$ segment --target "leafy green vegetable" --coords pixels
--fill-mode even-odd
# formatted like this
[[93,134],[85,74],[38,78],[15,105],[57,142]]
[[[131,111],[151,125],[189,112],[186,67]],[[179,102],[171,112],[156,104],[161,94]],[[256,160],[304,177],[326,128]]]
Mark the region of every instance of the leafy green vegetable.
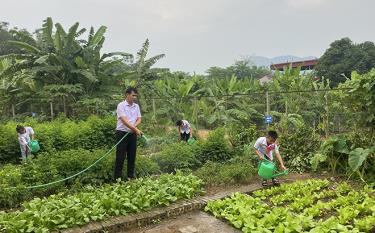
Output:
[[373,190],[367,187],[359,191],[354,191],[352,187],[344,182],[338,185],[331,186],[327,180],[308,180],[306,181],[298,181],[291,184],[285,184],[279,187],[275,187],[268,189],[264,189],[254,192],[252,196],[237,193],[226,199],[209,202],[204,210],[211,212],[214,216],[228,220],[233,226],[245,232],[313,232],[319,233],[334,232],[368,232],[375,224],[374,218],[375,214],[375,198],[373,195]]
[[104,219],[110,216],[123,215],[140,212],[158,206],[165,206],[179,199],[186,198],[191,198],[195,195],[201,192],[201,182],[197,177],[190,175],[184,175],[178,173],[175,175],[162,175],[157,179],[147,178],[143,178],[127,183],[119,183],[111,185],[105,185],[99,188],[88,187],[86,191],[68,196],[64,196],[60,194],[41,199],[37,198],[29,202],[23,203],[23,210],[8,213],[0,212],[0,231],[11,232],[49,232],[56,229],[61,229],[71,227],[77,225],[83,225],[91,221],[95,221]]

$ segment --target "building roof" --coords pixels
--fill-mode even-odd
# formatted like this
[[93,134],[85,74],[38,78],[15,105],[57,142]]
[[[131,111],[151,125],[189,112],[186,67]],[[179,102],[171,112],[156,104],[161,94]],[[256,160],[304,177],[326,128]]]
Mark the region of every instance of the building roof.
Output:
[[281,70],[285,67],[289,67],[291,65],[292,68],[302,67],[306,67],[310,66],[312,67],[316,65],[318,61],[318,59],[310,59],[312,60],[307,60],[287,62],[283,63],[273,64],[270,65],[271,70]]
[[272,77],[267,75],[263,76],[263,77],[259,79],[260,84],[262,85],[268,82],[271,82],[272,81]]

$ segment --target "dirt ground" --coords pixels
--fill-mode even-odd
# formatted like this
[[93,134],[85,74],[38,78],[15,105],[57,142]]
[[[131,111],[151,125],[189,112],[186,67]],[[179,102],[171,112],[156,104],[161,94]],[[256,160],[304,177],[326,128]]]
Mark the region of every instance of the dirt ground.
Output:
[[199,138],[206,139],[208,136],[211,130],[198,130],[195,132]]
[[[240,184],[236,185],[224,186],[217,186],[205,187],[205,195],[212,195],[220,192],[233,190],[244,185],[247,185],[257,183],[261,183],[261,179],[257,176],[255,176],[249,183],[241,185]],[[318,178],[308,173],[299,174],[293,173],[292,173],[285,176],[281,177],[278,178],[280,182],[281,183],[286,182],[290,182],[296,180],[301,180],[305,179]],[[318,177],[321,178],[323,177]]]
[[213,216],[201,211],[196,211],[188,213],[178,216],[175,218],[168,219],[163,221],[159,224],[137,229],[130,230],[126,232],[135,233],[219,233],[237,233],[241,232],[228,224],[215,218]]

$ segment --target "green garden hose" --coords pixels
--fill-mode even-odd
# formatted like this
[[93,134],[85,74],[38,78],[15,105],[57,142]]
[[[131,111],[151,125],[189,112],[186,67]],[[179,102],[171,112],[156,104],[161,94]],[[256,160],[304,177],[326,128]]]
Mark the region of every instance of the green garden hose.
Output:
[[[75,174],[70,176],[63,179],[58,180],[51,182],[43,184],[30,186],[24,187],[26,189],[31,189],[45,187],[58,183],[63,182],[67,180],[69,180],[85,172],[105,158],[113,151],[113,149],[117,147],[117,145],[119,145],[129,133],[126,133],[115,145],[102,156],[99,158],[93,163],[83,170]],[[10,187],[8,188],[4,188],[7,189],[18,189],[18,187]],[[143,134],[142,137],[144,137]]]

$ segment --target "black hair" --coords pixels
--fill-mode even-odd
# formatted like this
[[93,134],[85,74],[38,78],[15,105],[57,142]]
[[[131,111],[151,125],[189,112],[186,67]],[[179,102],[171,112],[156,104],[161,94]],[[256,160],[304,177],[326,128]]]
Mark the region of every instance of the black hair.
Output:
[[276,131],[270,130],[272,131],[268,131],[268,136],[275,140],[278,138],[278,135]]
[[133,92],[137,94],[138,94],[138,92],[136,88],[134,87],[128,87],[125,92],[125,94],[131,94]]
[[21,125],[17,125],[16,128],[17,133],[23,133],[25,129],[25,127]]
[[177,126],[181,126],[182,124],[182,120],[178,120],[176,123]]

